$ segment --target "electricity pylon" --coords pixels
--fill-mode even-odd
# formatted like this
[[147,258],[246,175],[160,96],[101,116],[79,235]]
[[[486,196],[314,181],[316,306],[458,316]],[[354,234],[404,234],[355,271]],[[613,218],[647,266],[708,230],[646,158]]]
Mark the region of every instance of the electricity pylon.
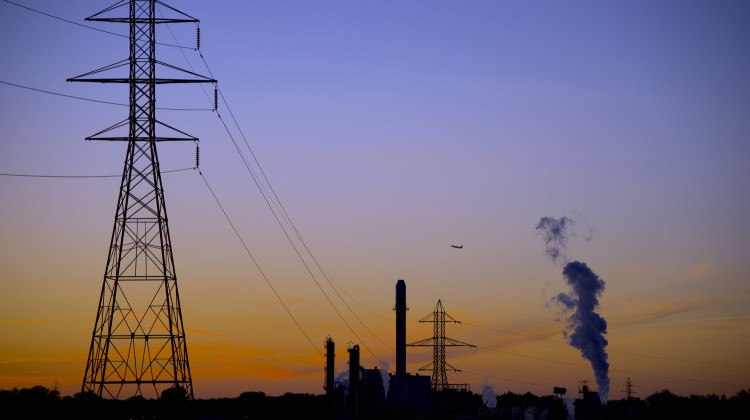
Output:
[[[140,396],[158,399],[166,389],[193,399],[193,388],[168,224],[156,143],[162,141],[196,141],[198,139],[156,120],[156,84],[216,82],[214,80],[156,61],[156,24],[190,22],[198,24],[198,20],[156,0],[122,0],[85,20],[90,21],[129,23],[130,58],[67,80],[78,82],[123,83],[129,84],[129,117],[85,139],[90,140],[126,141],[127,150],[104,279],[82,387],[82,391],[109,398]],[[172,73],[173,77],[156,78],[157,65]],[[129,76],[114,77],[108,74],[125,67],[129,68]],[[173,17],[156,17],[156,4]],[[112,16],[125,9],[129,12],[126,18]],[[187,73],[191,78],[184,80],[173,75]],[[157,135],[157,125],[163,131],[169,131],[167,135]]]
[[431,386],[434,391],[439,391],[450,388],[456,388],[448,382],[446,370],[460,371],[446,362],[446,347],[475,347],[474,345],[462,342],[445,336],[445,322],[461,323],[445,312],[444,307],[439,299],[434,311],[418,321],[420,322],[430,322],[434,323],[434,332],[433,337],[414,342],[406,345],[413,347],[433,347],[433,362],[418,369],[421,371],[432,370]]
[[627,377],[626,382],[626,390],[625,388],[626,396],[627,400],[631,400],[632,397],[633,399],[633,394],[635,393],[632,389],[634,385],[632,383],[630,377]]

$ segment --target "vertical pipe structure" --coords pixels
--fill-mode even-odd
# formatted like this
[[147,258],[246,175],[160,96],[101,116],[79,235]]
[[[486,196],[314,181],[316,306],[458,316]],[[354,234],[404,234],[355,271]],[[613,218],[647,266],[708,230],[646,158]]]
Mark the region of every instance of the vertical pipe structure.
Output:
[[334,417],[335,414],[335,398],[334,400],[335,392],[335,372],[334,368],[335,364],[335,344],[329,336],[326,341],[325,350],[326,348],[326,380],[325,384],[326,396],[329,407],[329,414]]
[[396,284],[396,300],[394,309],[396,313],[396,401],[403,404],[407,399],[406,374],[406,312],[408,308],[406,304],[406,286],[404,280],[398,280]]
[[[156,23],[199,22],[193,18],[156,0],[131,0],[119,2],[86,19],[92,21],[129,23],[130,44],[128,59],[70,79],[76,82],[121,83],[129,84],[129,115],[127,119],[91,136],[86,140],[127,141],[127,150],[103,284],[82,387],[82,391],[109,398],[137,396],[160,398],[166,390],[172,398],[193,398],[192,378],[190,372],[185,335],[164,195],[156,144],[161,141],[199,140],[156,120],[156,85],[167,83],[199,83],[216,81],[190,72],[192,79],[160,78],[156,76],[156,66],[165,64],[156,60]],[[165,126],[186,137],[166,137],[157,135],[157,125]],[[127,67],[128,77],[102,77],[94,75]],[[156,4],[169,8],[177,17],[157,18]],[[122,11],[127,8],[128,17],[111,16],[113,11]],[[127,136],[112,134],[127,127]],[[185,71],[170,65],[173,71]]]
[[359,345],[354,345],[348,349],[350,370],[349,375],[349,396],[352,406],[351,413],[354,418],[358,418],[360,393],[361,386],[360,381],[360,349]]

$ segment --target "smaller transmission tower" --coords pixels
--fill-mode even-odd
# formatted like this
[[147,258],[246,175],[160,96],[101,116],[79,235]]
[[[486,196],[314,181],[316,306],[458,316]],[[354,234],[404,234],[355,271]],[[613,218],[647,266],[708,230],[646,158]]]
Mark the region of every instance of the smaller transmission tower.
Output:
[[432,370],[431,384],[434,391],[440,391],[444,389],[456,388],[459,386],[448,383],[446,370],[459,372],[460,371],[446,362],[446,347],[476,347],[476,346],[453,339],[445,337],[445,322],[461,323],[445,312],[444,307],[439,299],[434,311],[423,318],[418,322],[430,322],[434,323],[434,332],[433,337],[414,342],[406,345],[413,347],[433,347],[434,357],[431,363],[419,369],[421,371]]
[[627,401],[631,399],[635,393],[632,389],[634,385],[632,383],[630,377],[627,377],[626,384],[626,389],[625,389]]

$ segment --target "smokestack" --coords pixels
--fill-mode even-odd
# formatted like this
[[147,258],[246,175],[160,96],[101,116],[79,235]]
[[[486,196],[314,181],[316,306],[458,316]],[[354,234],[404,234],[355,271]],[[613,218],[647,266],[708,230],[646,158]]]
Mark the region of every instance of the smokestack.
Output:
[[404,280],[398,280],[396,287],[396,301],[394,310],[396,311],[396,398],[397,402],[402,403],[406,402],[407,398],[406,379],[406,312],[408,309],[406,305],[406,288]]
[[334,365],[335,355],[335,344],[329,336],[326,341],[326,377],[325,388],[331,416],[335,415],[335,403],[334,399],[335,385]]
[[355,418],[358,417],[359,400],[360,390],[360,349],[359,345],[354,345],[348,349],[350,370],[349,377],[349,396],[352,406],[351,412]]

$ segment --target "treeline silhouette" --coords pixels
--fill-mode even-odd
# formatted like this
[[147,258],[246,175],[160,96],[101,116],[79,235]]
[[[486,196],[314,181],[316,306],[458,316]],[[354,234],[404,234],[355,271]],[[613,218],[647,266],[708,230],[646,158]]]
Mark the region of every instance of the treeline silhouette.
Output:
[[[180,419],[209,420],[262,419],[329,419],[328,407],[324,395],[289,393],[279,396],[269,396],[262,392],[245,392],[236,398],[206,399],[188,400],[184,391],[178,388],[171,388],[164,391],[159,400],[150,400],[137,396],[122,400],[103,399],[91,393],[78,393],[73,396],[62,397],[58,391],[41,386],[35,386],[31,388],[0,390],[0,419],[62,419],[91,420],[108,419],[157,420]],[[581,399],[576,400],[576,420],[591,418],[613,420],[626,420],[745,418],[750,411],[750,389],[744,389],[731,396],[705,395],[677,396],[666,389],[643,399],[635,398],[611,401],[592,416],[592,412],[579,409]],[[525,419],[568,419],[568,410],[563,401],[552,396],[538,396],[530,393],[520,394],[507,392],[496,397],[497,411],[481,407],[481,396],[472,393],[471,412],[467,414],[476,418],[500,418],[500,409],[506,407],[518,408]],[[360,418],[367,419],[392,418],[401,417],[392,411],[376,413],[360,413]]]
[[686,397],[676,395],[667,390],[663,390],[648,397],[645,402],[637,400],[643,404],[647,404],[642,418],[648,420],[655,419],[733,419],[750,418],[750,389],[743,390],[730,397],[723,395],[719,396],[714,394],[708,395],[693,395]]
[[636,398],[613,400],[602,406],[598,406],[598,398],[593,405],[583,397],[570,401],[573,408],[564,407],[564,401],[552,396],[538,396],[531,393],[517,394],[510,392],[497,396],[497,407],[518,407],[523,413],[522,419],[550,420],[572,418],[579,420],[662,420],[666,419],[685,420],[730,419],[750,418],[750,389],[742,390],[730,397],[714,395],[691,395],[687,397],[675,395],[668,390],[657,392],[643,399]]
[[61,397],[59,391],[47,389],[41,385],[29,388],[6,390],[0,390],[0,419],[127,420],[145,419],[156,420],[187,419],[220,419],[224,420],[237,419],[303,418],[310,419],[326,419],[327,414],[324,396],[309,394],[287,393],[280,396],[268,396],[262,392],[245,392],[236,398],[206,399],[188,400],[184,392],[177,388],[171,388],[163,391],[159,400],[150,400],[137,396],[122,400],[114,400],[101,398],[92,393],[78,393],[73,396]]

